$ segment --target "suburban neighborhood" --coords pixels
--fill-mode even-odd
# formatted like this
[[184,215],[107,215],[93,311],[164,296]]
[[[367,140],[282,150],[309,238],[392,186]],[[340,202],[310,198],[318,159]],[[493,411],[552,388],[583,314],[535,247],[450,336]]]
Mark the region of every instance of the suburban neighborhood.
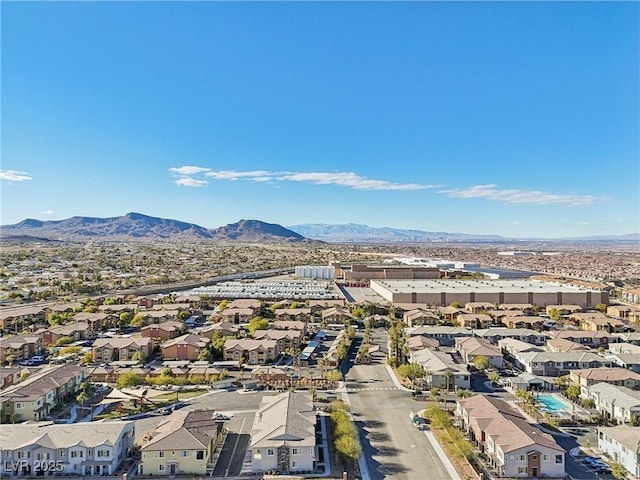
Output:
[[[172,291],[94,295],[60,301],[5,303],[0,310],[3,334],[0,339],[2,476],[12,477],[81,475],[88,476],[258,478],[292,474],[304,478],[386,478],[384,467],[376,467],[377,450],[385,449],[385,436],[368,431],[398,408],[411,413],[409,422],[389,420],[389,428],[420,436],[423,450],[436,452],[437,465],[423,468],[425,457],[394,453],[406,469],[435,468],[441,478],[639,478],[639,461],[627,452],[637,449],[635,429],[640,427],[640,303],[622,302],[619,287],[586,280],[558,282],[533,273],[499,270],[503,278],[480,277],[483,268],[463,263],[391,258],[386,263],[310,265],[271,273],[265,278],[220,281],[211,286]],[[381,404],[395,404],[374,414]]]

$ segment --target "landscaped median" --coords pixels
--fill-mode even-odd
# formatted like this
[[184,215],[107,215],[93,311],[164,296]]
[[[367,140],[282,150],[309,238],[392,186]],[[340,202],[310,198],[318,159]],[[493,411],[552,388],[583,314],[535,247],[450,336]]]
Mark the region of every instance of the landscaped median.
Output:
[[473,467],[471,462],[477,462],[471,442],[465,438],[464,434],[453,425],[453,420],[450,413],[437,406],[432,406],[418,413],[429,422],[430,430],[446,454],[451,463],[462,480],[480,479],[479,475]]

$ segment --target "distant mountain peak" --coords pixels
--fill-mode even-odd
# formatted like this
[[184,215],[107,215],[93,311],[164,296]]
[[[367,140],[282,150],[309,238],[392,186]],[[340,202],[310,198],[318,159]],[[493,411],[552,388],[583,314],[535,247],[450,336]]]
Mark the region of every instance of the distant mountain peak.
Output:
[[262,221],[250,219],[243,219],[238,222],[214,229],[212,233],[214,238],[224,240],[235,240],[251,242],[264,241],[276,241],[299,242],[306,240],[303,236],[280,225],[268,223]]

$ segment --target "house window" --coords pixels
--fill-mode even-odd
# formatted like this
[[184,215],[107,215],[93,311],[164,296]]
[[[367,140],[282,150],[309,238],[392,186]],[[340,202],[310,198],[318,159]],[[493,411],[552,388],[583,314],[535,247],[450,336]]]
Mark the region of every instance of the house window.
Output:
[[109,455],[109,451],[107,450],[98,450],[97,453],[97,457],[108,457]]
[[83,451],[72,451],[71,453],[71,457],[74,458],[82,458],[83,456]]
[[154,454],[154,458],[164,458],[164,451],[158,451],[160,452],[155,452]]
[[299,448],[292,448],[292,455],[300,455],[301,453]]
[[253,454],[253,458],[260,460],[262,459],[262,456],[261,449],[256,449]]
[[188,457],[190,453],[190,451],[185,450],[183,451],[182,452],[182,457]]
[[298,466],[298,462],[296,461],[292,461],[291,464],[292,468],[297,468]]
[[525,460],[525,455],[523,454],[519,454],[521,455],[518,455],[517,461],[522,462],[526,461]]
[[163,464],[159,464],[158,466],[158,470],[161,472],[165,470],[165,465]]
[[272,456],[275,455],[275,450],[271,448],[268,448],[267,450],[267,454],[268,456]]
[[547,462],[548,460],[549,462],[549,456],[548,454],[544,454],[543,457],[543,461]]
[[198,450],[196,456],[197,460],[203,460],[204,458],[204,451],[202,450]]
[[17,403],[15,405],[16,409],[21,409],[23,408],[23,404],[19,402],[15,402]]
[[558,464],[562,464],[563,462],[563,456],[565,455],[560,454],[555,456],[555,463]]
[[527,472],[527,467],[518,467],[518,474],[526,474]]

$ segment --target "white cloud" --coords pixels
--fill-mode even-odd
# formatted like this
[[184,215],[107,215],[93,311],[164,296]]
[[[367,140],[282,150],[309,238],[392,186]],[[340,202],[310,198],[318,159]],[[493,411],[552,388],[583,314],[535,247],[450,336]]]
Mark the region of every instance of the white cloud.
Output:
[[194,166],[183,166],[179,167],[173,167],[169,168],[169,171],[176,173],[180,175],[193,175],[198,173],[207,172],[211,170],[210,168]]
[[42,210],[41,214],[46,215],[53,215],[53,210],[49,210],[51,209],[43,211]]
[[335,185],[358,190],[419,190],[431,188],[435,188],[435,185],[426,185],[414,183],[395,183],[383,180],[368,179],[352,172],[273,172],[261,170],[251,171],[208,171],[205,176],[219,180],[230,180],[234,181],[243,179],[258,182],[296,182],[309,183],[319,185]]
[[29,180],[33,180],[32,179],[27,172],[16,171],[12,170],[0,170],[0,179],[9,181],[14,182],[20,182]]
[[205,180],[200,180],[194,179],[190,177],[182,177],[175,181],[177,185],[189,187],[204,187],[208,185],[208,182]]
[[272,180],[274,173],[268,171],[260,170],[240,172],[236,171],[228,171],[224,170],[222,171],[211,171],[205,174],[207,177],[211,177],[215,179],[222,180],[236,180],[248,178],[249,179],[254,180],[257,178],[264,179],[266,178]]
[[509,204],[527,204],[536,205],[565,204],[574,206],[591,204],[598,199],[596,196],[568,194],[555,194],[532,190],[532,191],[513,189],[500,189],[494,184],[487,185],[476,185],[468,188],[458,189],[443,190],[439,192],[455,198],[482,198],[490,200],[499,201]]

